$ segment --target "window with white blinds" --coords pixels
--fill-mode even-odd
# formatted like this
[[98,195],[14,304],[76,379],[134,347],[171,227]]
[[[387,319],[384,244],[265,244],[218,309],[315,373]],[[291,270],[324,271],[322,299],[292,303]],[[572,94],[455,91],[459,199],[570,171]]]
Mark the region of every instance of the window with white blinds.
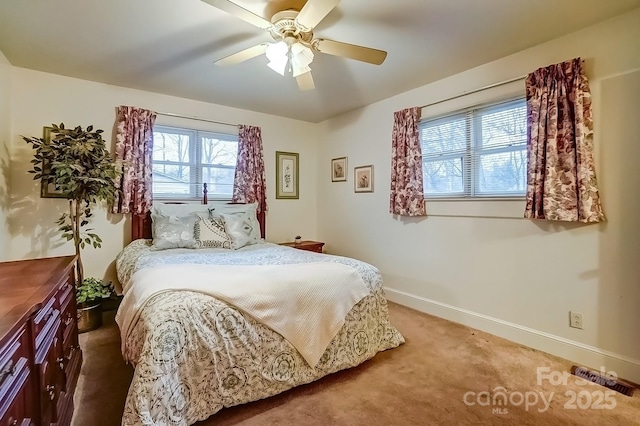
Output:
[[523,98],[495,104],[468,109],[448,115],[421,121],[419,131],[422,146],[424,191],[426,198],[493,197],[524,197],[526,188],[526,169],[527,163],[526,140],[527,131],[526,104]]
[[208,184],[208,198],[213,199],[231,199],[233,188],[238,146],[238,135],[224,134],[177,127],[159,126],[154,126],[153,137],[153,192],[154,198],[176,199],[202,199],[203,182]]

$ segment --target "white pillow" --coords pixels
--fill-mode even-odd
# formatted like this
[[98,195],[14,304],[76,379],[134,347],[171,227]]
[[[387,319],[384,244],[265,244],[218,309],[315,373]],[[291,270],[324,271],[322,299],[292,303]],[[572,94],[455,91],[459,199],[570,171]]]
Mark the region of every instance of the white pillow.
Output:
[[232,204],[219,202],[217,203],[211,203],[208,205],[210,214],[214,216],[222,214],[229,214],[244,213],[248,212],[253,214],[255,217],[257,210],[257,203],[245,204]]
[[256,218],[255,213],[247,212],[229,214],[223,213],[219,215],[224,221],[224,225],[226,233],[231,239],[231,247],[234,249],[238,249],[247,245],[257,244],[261,239],[260,226]]
[[192,213],[204,213],[208,212],[210,207],[209,205],[192,203],[170,204],[168,203],[154,203],[152,207],[152,215],[169,216],[177,216],[179,217],[186,216]]
[[257,210],[257,203],[247,204],[230,204],[226,201],[218,201],[207,204],[195,203],[165,203],[157,202],[152,205],[152,214],[164,216],[185,216],[192,213],[204,213],[211,212],[212,214],[253,212],[255,214]]
[[198,248],[216,248],[231,249],[232,241],[225,231],[225,227],[223,219],[219,217],[213,218],[206,214],[201,213],[197,215],[200,217],[196,222],[194,228],[194,235]]

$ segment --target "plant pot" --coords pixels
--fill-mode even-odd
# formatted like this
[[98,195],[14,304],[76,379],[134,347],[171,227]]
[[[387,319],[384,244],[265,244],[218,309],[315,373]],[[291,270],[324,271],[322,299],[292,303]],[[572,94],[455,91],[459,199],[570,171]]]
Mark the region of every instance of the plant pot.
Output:
[[100,301],[95,301],[91,302],[87,302],[78,304],[77,309],[78,332],[81,333],[97,329],[102,325],[102,306]]

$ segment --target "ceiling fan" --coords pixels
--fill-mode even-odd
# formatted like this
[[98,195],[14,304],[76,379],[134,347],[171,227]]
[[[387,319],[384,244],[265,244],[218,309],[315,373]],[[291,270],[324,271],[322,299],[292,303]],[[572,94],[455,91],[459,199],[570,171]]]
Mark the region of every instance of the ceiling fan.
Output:
[[313,60],[315,51],[378,65],[382,64],[386,58],[387,52],[377,49],[320,38],[315,38],[313,31],[316,25],[330,13],[340,0],[308,0],[301,10],[287,9],[275,13],[269,21],[244,8],[231,0],[203,0],[204,2],[233,15],[259,28],[269,32],[275,41],[274,43],[262,43],[223,58],[214,63],[219,66],[228,66],[240,63],[265,53],[270,62],[268,66],[283,76],[289,69],[301,90],[310,90],[315,88],[309,65]]

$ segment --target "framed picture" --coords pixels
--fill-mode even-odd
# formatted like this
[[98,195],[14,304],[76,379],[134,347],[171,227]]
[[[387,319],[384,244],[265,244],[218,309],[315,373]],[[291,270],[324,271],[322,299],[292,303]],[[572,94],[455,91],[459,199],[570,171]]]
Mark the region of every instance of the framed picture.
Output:
[[354,189],[356,193],[361,192],[373,192],[373,165],[354,167]]
[[332,182],[340,182],[347,181],[347,157],[336,158],[331,160],[331,170]]
[[[41,198],[67,198],[55,185],[55,184],[44,179],[41,179],[41,192],[40,194]],[[51,136],[52,127],[43,127],[43,139],[48,143],[50,142]],[[49,166],[45,160],[42,165],[43,171],[48,170]]]
[[278,151],[276,153],[276,199],[299,199],[299,153],[282,152]]

